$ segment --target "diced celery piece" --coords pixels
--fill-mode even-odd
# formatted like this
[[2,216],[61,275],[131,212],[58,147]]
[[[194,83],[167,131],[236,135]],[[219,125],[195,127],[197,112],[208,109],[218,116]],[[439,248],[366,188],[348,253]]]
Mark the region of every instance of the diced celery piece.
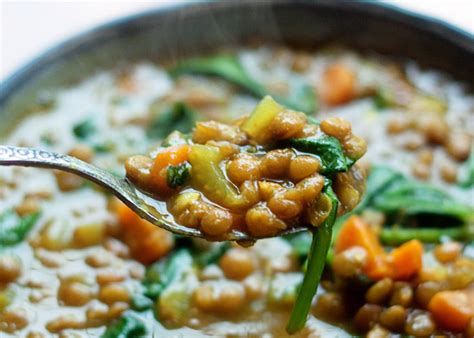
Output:
[[252,113],[242,126],[242,130],[244,130],[249,136],[255,140],[260,143],[265,143],[269,141],[271,137],[271,133],[268,133],[268,128],[271,122],[284,108],[280,105],[270,96],[265,96],[258,104]]

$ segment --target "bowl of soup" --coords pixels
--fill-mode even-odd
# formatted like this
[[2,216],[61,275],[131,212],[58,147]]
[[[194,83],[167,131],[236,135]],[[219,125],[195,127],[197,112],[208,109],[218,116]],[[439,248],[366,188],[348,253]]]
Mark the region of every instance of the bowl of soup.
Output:
[[[219,196],[204,205],[194,191],[184,190],[167,195],[166,204],[175,218],[191,227],[198,225],[212,240],[178,237],[141,219],[106,191],[69,173],[17,167],[0,167],[0,336],[15,337],[302,337],[474,335],[474,197],[474,95],[472,91],[474,46],[472,36],[438,21],[379,4],[289,1],[231,1],[175,5],[115,21],[81,34],[43,54],[4,81],[0,95],[0,139],[2,144],[46,149],[77,157],[151,189],[142,169],[154,167],[163,149],[180,149],[192,139],[202,168],[204,196]],[[287,324],[301,289],[304,273],[310,270],[311,233],[305,232],[248,243],[218,242],[217,230],[246,218],[248,230],[264,237],[285,226],[309,219],[317,225],[330,214],[322,209],[304,216],[295,200],[311,190],[298,190],[300,186],[323,189],[323,176],[330,180],[339,204],[321,282],[300,330],[288,330]],[[206,170],[212,166],[212,149],[218,149],[230,159],[221,172],[239,193],[255,197],[242,217],[229,194],[223,193]],[[259,105],[270,100],[289,109],[258,130],[245,126]],[[183,162],[164,167],[168,176],[156,192],[183,186],[189,169]],[[300,137],[283,151],[263,152],[260,145],[279,141],[290,135]],[[331,138],[331,144],[312,157],[314,134]],[[365,189],[350,167],[356,158]],[[332,160],[337,152],[344,163]]]

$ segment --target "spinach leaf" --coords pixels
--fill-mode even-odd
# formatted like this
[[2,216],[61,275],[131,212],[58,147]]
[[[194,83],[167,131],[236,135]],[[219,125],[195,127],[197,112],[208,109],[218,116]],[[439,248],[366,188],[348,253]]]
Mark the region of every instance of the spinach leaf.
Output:
[[242,88],[258,98],[262,98],[269,93],[280,103],[291,108],[308,113],[314,112],[316,108],[316,100],[313,89],[301,80],[296,78],[289,82],[289,95],[284,97],[267,92],[264,86],[252,78],[246,71],[238,59],[233,56],[219,55],[209,57],[188,59],[180,62],[170,73],[175,76],[182,74],[191,73],[216,76],[220,77]]
[[189,179],[190,175],[190,171],[191,165],[187,162],[182,163],[176,166],[169,166],[167,169],[167,185],[171,188],[176,188],[185,184],[188,179]]
[[92,118],[88,118],[80,122],[73,126],[73,132],[76,137],[81,140],[84,140],[90,137],[97,132],[97,128],[93,119]]
[[203,251],[195,255],[195,260],[198,266],[203,267],[215,263],[229,250],[231,246],[229,242],[225,242],[223,243],[217,243],[213,245],[210,249]]
[[176,130],[186,134],[191,131],[196,121],[197,114],[183,103],[181,102],[176,102],[173,106],[163,110],[157,109],[155,117],[147,129],[147,136],[151,138],[162,139],[172,132]]
[[468,162],[467,173],[464,180],[459,183],[460,186],[464,188],[470,188],[474,186],[474,145],[472,145],[471,150],[471,151]]
[[23,240],[39,218],[41,212],[37,212],[23,217],[18,216],[13,210],[9,210],[0,215],[0,248],[3,247],[15,245]]
[[140,312],[145,311],[152,308],[154,304],[152,300],[144,295],[139,293],[132,295],[131,304],[131,308],[136,311]]
[[407,179],[401,179],[393,182],[383,193],[379,193],[373,200],[373,207],[387,213],[397,213],[405,215],[430,214],[447,216],[463,220],[465,220],[472,215],[472,209],[456,200],[446,193],[433,186]]
[[470,231],[467,225],[462,227],[442,228],[403,228],[399,227],[385,228],[381,231],[380,238],[383,243],[390,245],[399,245],[413,239],[417,239],[425,243],[439,243],[443,237],[448,237],[453,240],[465,240],[473,237],[472,228]]
[[304,138],[295,138],[289,140],[289,144],[297,150],[317,155],[320,159],[322,166],[321,173],[328,174],[347,171],[353,162],[348,160],[344,153],[340,142],[335,137],[323,135],[325,136],[316,136]]
[[146,328],[143,322],[136,317],[129,314],[125,314],[109,326],[101,337],[102,338],[131,338],[142,337],[146,335]]
[[147,270],[143,283],[146,289],[145,295],[150,298],[154,299],[158,298],[165,289],[176,280],[180,278],[193,264],[192,256],[188,250],[183,248],[176,251],[166,258],[151,265]]
[[326,220],[314,230],[312,242],[308,257],[307,269],[304,276],[303,282],[299,291],[286,329],[289,334],[293,334],[303,328],[309,312],[313,298],[316,293],[323,272],[331,242],[332,230],[334,224],[337,216],[338,202],[337,197],[332,189],[330,180],[327,180],[324,190],[332,202],[331,211]]

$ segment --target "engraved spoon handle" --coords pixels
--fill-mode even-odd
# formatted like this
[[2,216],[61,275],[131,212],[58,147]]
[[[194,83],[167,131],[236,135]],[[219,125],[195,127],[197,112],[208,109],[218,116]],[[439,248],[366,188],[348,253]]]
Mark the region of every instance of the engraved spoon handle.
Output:
[[0,145],[0,165],[5,166],[13,165],[18,166],[34,167],[52,169],[56,169],[76,174],[94,182],[114,192],[118,195],[135,194],[128,183],[124,180],[117,177],[103,169],[94,166],[78,159],[74,157],[53,152],[38,149]]

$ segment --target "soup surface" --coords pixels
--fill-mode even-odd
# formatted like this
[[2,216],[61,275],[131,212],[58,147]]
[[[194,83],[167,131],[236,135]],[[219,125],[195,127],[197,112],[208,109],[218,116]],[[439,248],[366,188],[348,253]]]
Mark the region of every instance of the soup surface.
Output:
[[[367,152],[360,161],[368,174],[366,193],[358,207],[336,221],[328,262],[305,328],[294,335],[302,337],[405,334],[419,336],[458,334],[474,335],[474,248],[472,244],[474,161],[472,150],[474,123],[474,96],[461,85],[440,72],[423,70],[411,62],[401,66],[377,56],[364,56],[343,48],[306,52],[274,46],[260,46],[200,59],[186,60],[168,68],[146,62],[99,73],[71,87],[39,93],[31,114],[0,140],[5,144],[43,148],[70,154],[123,176],[126,159],[134,155],[155,153],[171,130],[189,134],[197,120],[205,127],[207,119],[229,123],[251,113],[264,94],[272,95],[279,103],[321,121],[341,116],[352,124],[352,131],[367,141]],[[311,240],[309,233],[258,241],[248,249],[233,243],[215,243],[176,237],[142,220],[101,189],[69,174],[35,169],[1,167],[0,178],[0,335],[33,337],[120,336],[198,337],[203,336],[252,337],[286,337],[285,327],[301,283]],[[342,205],[349,205],[354,195],[337,194]]]

